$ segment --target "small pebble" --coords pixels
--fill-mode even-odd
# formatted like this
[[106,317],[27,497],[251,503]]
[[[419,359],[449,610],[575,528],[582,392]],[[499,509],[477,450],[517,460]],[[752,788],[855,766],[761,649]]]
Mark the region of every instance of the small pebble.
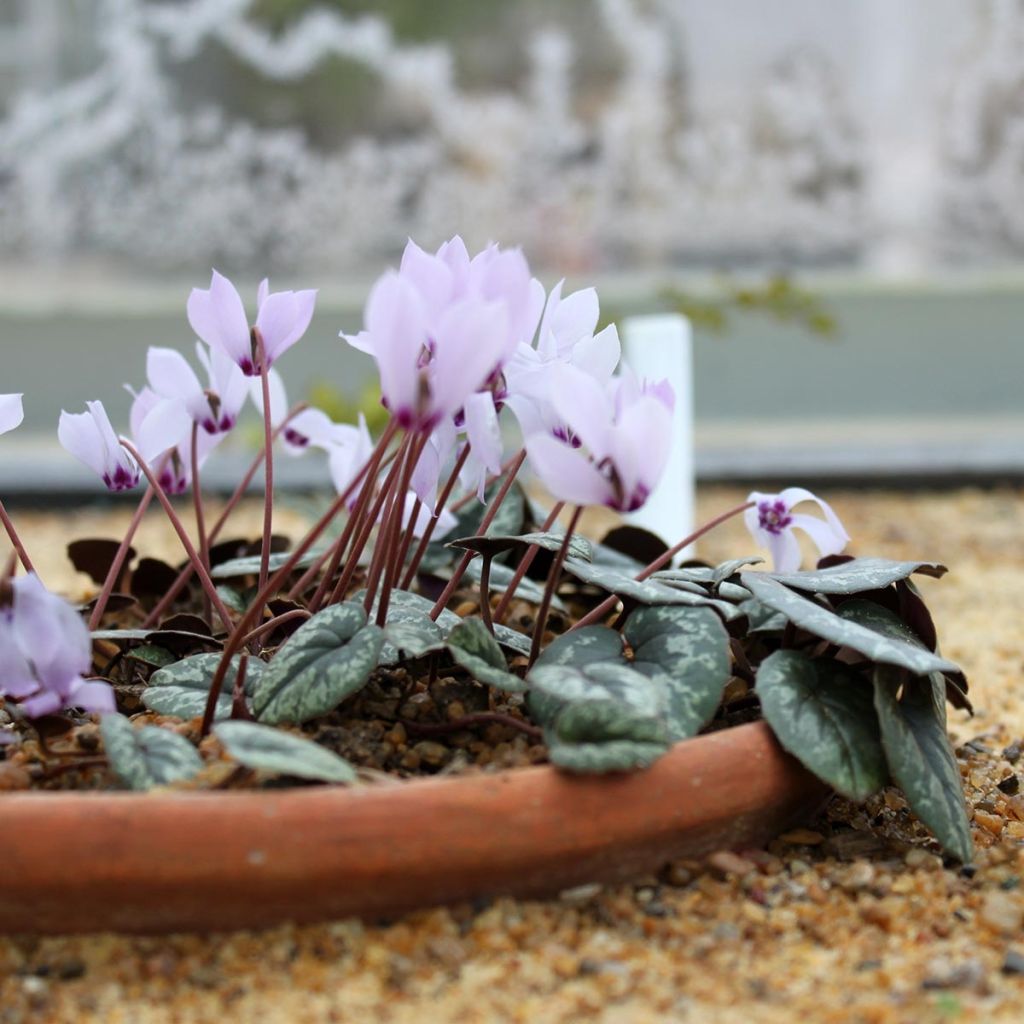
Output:
[[783,842],[792,845],[799,845],[816,846],[822,844],[826,838],[819,832],[805,828],[799,828],[786,832],[779,837]]
[[942,867],[942,861],[941,857],[919,847],[915,847],[905,853],[904,860],[907,866],[914,869],[935,870],[940,870]]
[[974,821],[984,829],[991,834],[997,836],[1002,832],[1004,825],[1004,821],[998,814],[990,813],[985,811],[975,810],[974,817]]
[[1008,795],[1014,795],[1018,793],[1019,789],[1019,777],[1015,773],[1004,778],[997,783],[997,787],[1004,793]]
[[756,866],[750,861],[730,851],[718,851],[708,856],[707,865],[713,872],[723,877],[734,875],[742,876],[756,870]]
[[1001,969],[1003,974],[1012,975],[1024,975],[1024,954],[1018,950],[1011,948],[1006,953]]
[[1002,756],[1008,763],[1015,764],[1020,760],[1022,752],[1022,742],[1018,739],[1010,743],[1002,752]]
[[981,920],[991,928],[1005,935],[1013,935],[1019,933],[1024,925],[1024,910],[1019,899],[1015,895],[1001,891],[987,892],[983,898],[979,914]]

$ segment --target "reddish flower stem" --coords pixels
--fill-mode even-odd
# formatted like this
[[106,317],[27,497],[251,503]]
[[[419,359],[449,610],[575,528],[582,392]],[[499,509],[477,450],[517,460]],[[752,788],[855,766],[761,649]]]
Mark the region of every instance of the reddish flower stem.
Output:
[[[535,559],[540,549],[539,545],[533,544],[527,548],[502,598],[494,612],[494,619],[499,623],[503,622],[519,585]],[[558,502],[551,511],[541,528],[541,532],[546,532],[550,530],[565,506],[565,502]]]
[[0,521],[3,525],[14,549],[26,572],[31,573],[35,571],[33,565],[21,540],[1,500],[0,502]]
[[[199,555],[202,563],[208,572],[210,571],[209,540],[205,526],[205,519],[201,493],[199,460],[198,455],[198,438],[199,424],[194,422],[192,427],[191,444],[191,484],[194,512],[196,524]],[[209,604],[204,595],[204,613],[207,618],[210,613]]]
[[[209,532],[208,543],[212,545],[225,525],[230,515],[240,502],[263,460],[265,452],[262,447],[254,457],[249,467]],[[193,568],[190,562],[181,571],[177,579],[164,596],[146,617],[142,624],[143,628],[150,628],[156,624],[190,580],[193,574]],[[309,405],[304,402],[294,406],[274,431],[274,440],[284,430],[290,420]]]
[[433,535],[441,513],[452,492],[471,449],[467,443],[463,448],[447,481],[434,507],[433,514],[410,562],[406,573],[401,584],[402,589],[409,589]]
[[161,504],[188,557],[192,563],[205,591],[228,633],[232,630],[232,622],[230,614],[217,593],[215,586],[191,542],[185,529],[153,471],[132,444],[122,437],[119,442],[135,459]]
[[311,618],[311,614],[307,609],[299,608],[286,611],[277,616],[262,623],[251,631],[243,638],[242,645],[244,647],[287,622],[300,618],[307,619]]
[[285,562],[268,581],[236,624],[225,642],[220,661],[213,677],[203,718],[201,736],[207,735],[212,725],[217,703],[232,657],[242,647],[246,634],[253,626],[257,607],[262,608],[289,576],[297,564],[345,505],[354,490],[362,481],[370,466],[369,461],[346,489],[341,493],[293,551]]
[[[637,581],[644,581],[664,566],[681,551],[722,523],[754,506],[754,502],[746,502],[731,509],[714,518],[680,541],[649,564],[635,577]],[[569,628],[570,631],[595,623],[613,610],[618,602],[618,597],[612,594]]]
[[[527,456],[524,448],[507,463],[508,471],[503,484],[488,508],[479,527],[479,533],[484,534],[491,524],[511,488],[516,476]],[[451,578],[431,611],[430,616],[435,621],[461,582],[467,568],[475,553],[468,550],[460,560]]]
[[111,595],[123,568],[131,543],[154,494],[153,488],[149,485],[140,500],[107,573],[102,588],[91,613],[88,625],[90,631],[98,629]]
[[529,659],[529,665],[533,665],[539,655],[553,597],[561,579],[562,569],[568,553],[570,543],[583,510],[583,506],[576,506],[569,523],[563,540],[552,564],[535,624]]
[[[269,576],[269,564],[272,534],[274,477],[273,472],[273,429],[271,421],[269,378],[269,368],[264,340],[260,328],[252,327],[252,335],[259,364],[261,382],[264,426],[265,470],[264,516],[259,579],[259,590],[265,588]],[[262,608],[257,611],[257,619],[261,617]]]

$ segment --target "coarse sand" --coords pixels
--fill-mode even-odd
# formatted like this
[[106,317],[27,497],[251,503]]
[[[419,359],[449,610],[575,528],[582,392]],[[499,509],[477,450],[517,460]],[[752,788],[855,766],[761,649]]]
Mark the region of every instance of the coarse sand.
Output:
[[[820,818],[775,840],[767,850],[717,854],[704,864],[678,862],[627,887],[576,890],[550,902],[498,901],[486,906],[427,911],[378,927],[352,922],[209,937],[0,939],[0,1024],[159,1024],[232,1021],[286,1024],[337,1022],[688,1022],[1018,1022],[1024,1019],[1024,791],[1016,792],[1024,766],[1019,740],[1024,734],[1024,650],[1024,489],[898,492],[861,491],[828,494],[854,539],[853,553],[944,561],[952,570],[943,581],[920,581],[937,623],[943,651],[966,668],[977,715],[951,712],[950,722],[974,824],[977,858],[969,869],[944,866],[926,832],[910,818],[900,794],[888,791],[861,808],[835,800]],[[87,589],[67,568],[63,545],[76,537],[114,534],[128,514],[86,510],[72,515],[16,515],[43,578],[72,594]],[[733,522],[705,541],[699,553],[712,562],[752,551],[741,524]],[[135,547],[177,556],[170,530],[153,515]],[[706,488],[700,495],[700,513],[710,516],[744,498],[731,488]],[[257,533],[258,508],[243,509],[246,530]],[[280,516],[285,531],[299,520]]]

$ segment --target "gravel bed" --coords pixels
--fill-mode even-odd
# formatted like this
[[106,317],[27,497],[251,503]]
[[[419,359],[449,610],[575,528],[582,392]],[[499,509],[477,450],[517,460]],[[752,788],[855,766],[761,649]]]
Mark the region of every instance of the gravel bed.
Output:
[[[414,914],[382,927],[351,922],[204,938],[126,939],[110,936],[58,939],[0,939],[0,1024],[63,1022],[317,1022],[551,1021],[865,1022],[1020,1021],[1024,992],[1024,699],[1021,624],[1024,620],[1024,490],[1001,489],[905,494],[870,492],[829,494],[861,552],[897,558],[939,558],[952,568],[944,581],[921,581],[948,655],[964,664],[978,714],[951,713],[950,724],[973,815],[977,860],[966,869],[944,864],[926,833],[910,817],[901,796],[887,791],[862,808],[835,800],[820,818],[775,840],[766,851],[721,852],[704,863],[679,862],[628,887],[576,890],[548,903],[510,901]],[[72,592],[85,585],[67,574],[62,552],[66,540],[111,528],[104,512],[18,518],[45,579]],[[740,525],[732,523],[704,544],[701,554],[715,561],[751,550]],[[711,515],[743,497],[737,491],[715,488],[701,493],[701,512]],[[173,551],[171,534],[153,519],[137,547]]]

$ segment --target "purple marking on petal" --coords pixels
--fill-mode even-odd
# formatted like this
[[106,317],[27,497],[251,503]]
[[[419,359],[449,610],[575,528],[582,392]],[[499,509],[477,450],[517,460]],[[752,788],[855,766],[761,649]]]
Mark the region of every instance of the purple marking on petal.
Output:
[[202,420],[201,425],[205,432],[212,435],[218,433],[218,424],[212,417],[207,417]]
[[256,368],[254,362],[249,358],[243,358],[239,365],[240,368],[245,376],[258,376],[259,372]]
[[305,448],[309,443],[309,437],[291,428],[286,428],[284,432],[284,438],[286,442],[296,447]]
[[792,518],[789,513],[789,509],[783,501],[778,499],[773,502],[767,500],[759,502],[757,508],[760,528],[774,535],[779,535],[792,524]]

